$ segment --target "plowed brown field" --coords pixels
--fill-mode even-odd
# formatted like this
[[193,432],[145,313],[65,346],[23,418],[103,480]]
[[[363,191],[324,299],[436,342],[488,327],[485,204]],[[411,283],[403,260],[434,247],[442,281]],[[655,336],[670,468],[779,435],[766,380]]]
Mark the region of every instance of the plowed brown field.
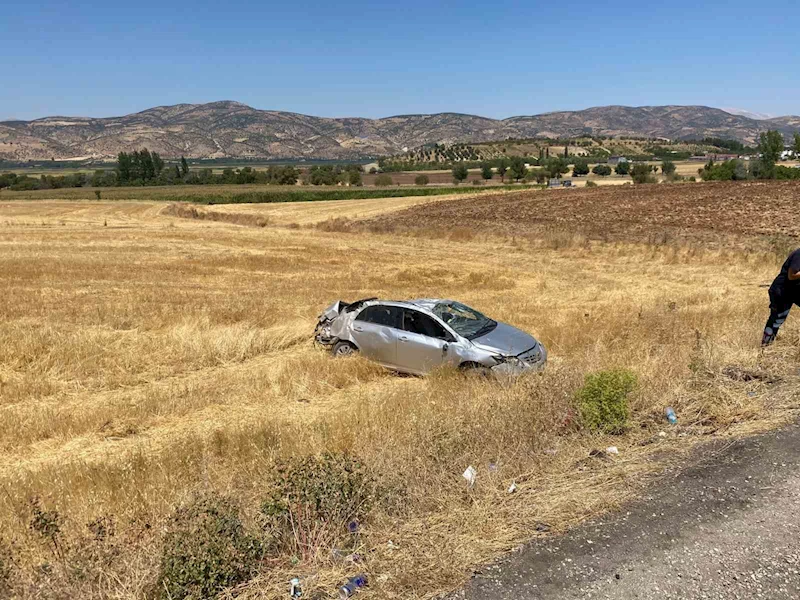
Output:
[[718,182],[688,185],[610,186],[596,189],[532,191],[423,204],[372,219],[369,223],[382,229],[467,228],[489,233],[520,235],[550,230],[578,233],[597,239],[640,241],[695,239],[724,241],[728,243],[737,236],[781,236],[800,237],[800,218],[796,215],[800,204],[800,184],[793,182],[745,183],[726,183]]

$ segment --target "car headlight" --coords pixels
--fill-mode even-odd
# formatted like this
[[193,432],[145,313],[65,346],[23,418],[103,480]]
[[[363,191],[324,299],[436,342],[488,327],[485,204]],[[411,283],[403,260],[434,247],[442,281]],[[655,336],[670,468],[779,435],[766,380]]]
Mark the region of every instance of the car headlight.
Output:
[[492,357],[496,361],[498,365],[503,364],[508,364],[512,366],[524,366],[524,363],[525,362],[514,356],[510,356],[496,355]]

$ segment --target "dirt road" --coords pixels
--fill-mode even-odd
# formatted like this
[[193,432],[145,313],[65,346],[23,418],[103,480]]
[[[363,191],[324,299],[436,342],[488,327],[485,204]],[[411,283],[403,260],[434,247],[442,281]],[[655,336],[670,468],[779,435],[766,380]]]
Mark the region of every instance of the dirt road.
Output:
[[800,424],[703,453],[701,463],[680,473],[670,474],[654,487],[650,496],[618,513],[584,525],[564,536],[537,542],[477,575],[457,597],[473,600],[602,598],[607,599],[737,599],[744,598],[797,599],[800,593]]

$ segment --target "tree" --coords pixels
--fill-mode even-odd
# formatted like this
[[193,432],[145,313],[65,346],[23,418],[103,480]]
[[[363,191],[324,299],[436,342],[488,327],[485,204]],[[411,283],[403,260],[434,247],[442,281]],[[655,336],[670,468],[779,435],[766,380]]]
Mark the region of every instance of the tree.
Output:
[[526,177],[527,172],[527,168],[524,161],[521,157],[515,157],[511,159],[510,168],[510,173],[513,178],[517,181]]
[[453,177],[455,182],[458,183],[462,182],[466,180],[468,176],[468,171],[467,167],[462,162],[453,167],[452,172]]
[[374,185],[377,186],[388,186],[393,185],[393,181],[391,176],[387,174],[380,174],[376,177]]
[[424,174],[419,174],[421,175],[416,176],[414,182],[415,180],[415,184],[419,186],[423,186],[428,185],[429,181],[430,181],[428,176]]
[[651,166],[645,163],[636,163],[630,170],[631,177],[636,184],[655,183],[655,179],[652,174]]
[[534,180],[539,184],[543,184],[547,182],[548,174],[545,168],[537,168],[533,169],[530,169],[525,179]]
[[574,163],[573,170],[573,176],[581,176],[588,175],[590,171],[587,160],[582,159],[576,159]]
[[500,161],[497,168],[497,172],[501,177],[501,181],[504,182],[504,177],[508,169],[508,165],[506,159],[504,158],[500,160]]
[[363,183],[362,179],[361,172],[357,170],[349,170],[347,176],[349,185],[354,186],[361,186]]
[[661,165],[661,169],[663,174],[669,177],[673,175],[676,171],[676,166],[673,161],[668,160],[664,160]]
[[132,162],[131,155],[125,152],[120,152],[118,156],[117,173],[117,178],[120,184],[121,185],[125,185],[131,180]]
[[770,179],[774,178],[775,172],[775,165],[779,160],[784,149],[784,139],[782,134],[778,131],[772,130],[760,134],[759,150],[760,154],[760,167],[759,178]]
[[616,174],[623,176],[629,174],[630,170],[630,165],[627,161],[623,161],[618,163],[615,168]]
[[606,177],[610,175],[612,171],[611,167],[605,164],[597,164],[592,170],[593,173],[602,177]]
[[184,156],[181,156],[181,176],[185,178],[189,171],[188,163]]
[[554,178],[560,178],[561,176],[569,171],[569,166],[562,158],[554,157],[547,160],[544,167],[549,177]]
[[481,172],[483,179],[488,180],[492,180],[494,174],[492,168],[489,164],[484,163],[481,167]]
[[158,153],[152,152],[151,156],[152,162],[154,168],[155,176],[158,177],[162,172],[164,168],[165,164],[163,160]]
[[800,158],[800,133],[795,133],[794,136],[793,150],[795,155],[795,158]]

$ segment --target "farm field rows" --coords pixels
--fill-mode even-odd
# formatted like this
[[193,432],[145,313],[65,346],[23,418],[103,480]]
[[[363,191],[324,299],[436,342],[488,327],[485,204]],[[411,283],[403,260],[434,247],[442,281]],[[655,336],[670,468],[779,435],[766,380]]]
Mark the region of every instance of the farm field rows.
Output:
[[[199,218],[180,218],[166,201],[0,201],[0,272],[4,293],[0,306],[0,527],[0,562],[13,555],[9,593],[22,598],[141,598],[157,593],[165,531],[176,508],[204,495],[218,494],[235,499],[248,531],[262,532],[262,506],[275,477],[275,466],[324,452],[358,458],[379,489],[357,539],[345,541],[364,558],[360,564],[331,561],[332,532],[297,538],[292,549],[275,549],[261,560],[252,578],[235,591],[238,598],[284,598],[290,577],[302,577],[308,596],[329,597],[346,577],[364,569],[372,578],[363,598],[429,598],[458,587],[475,567],[533,536],[538,522],[558,531],[638,495],[652,477],[708,437],[735,436],[768,428],[798,414],[796,361],[800,327],[790,318],[776,347],[763,354],[757,348],[767,308],[765,291],[784,250],[766,237],[776,228],[789,241],[800,233],[785,215],[797,207],[797,184],[700,184],[593,190],[503,193],[498,195],[200,207],[204,211],[265,218],[257,227]],[[550,349],[551,361],[545,373],[501,384],[442,371],[425,378],[398,377],[360,359],[335,360],[310,342],[316,315],[332,300],[365,297],[453,297],[534,334]],[[634,371],[640,384],[631,400],[631,426],[621,435],[590,433],[575,422],[574,395],[588,372],[621,367]],[[57,518],[59,532],[49,537],[33,526],[36,506]],[[675,406],[681,424],[660,438],[665,406]],[[479,472],[476,488],[466,490],[461,474],[471,464]],[[616,445],[620,457],[593,460],[589,451]],[[771,382],[725,375],[734,372],[769,373]],[[96,535],[97,523],[113,524],[113,534]]]
[[400,230],[461,227],[510,236],[532,234],[581,234],[594,239],[625,241],[642,241],[701,240],[705,242],[740,243],[752,246],[756,240],[778,242],[783,238],[795,239],[800,236],[800,221],[791,217],[800,205],[800,185],[794,182],[721,182],[713,183],[648,185],[614,189],[559,190],[513,193],[486,198],[474,197],[462,200],[423,205],[418,208],[375,217],[369,225]]

